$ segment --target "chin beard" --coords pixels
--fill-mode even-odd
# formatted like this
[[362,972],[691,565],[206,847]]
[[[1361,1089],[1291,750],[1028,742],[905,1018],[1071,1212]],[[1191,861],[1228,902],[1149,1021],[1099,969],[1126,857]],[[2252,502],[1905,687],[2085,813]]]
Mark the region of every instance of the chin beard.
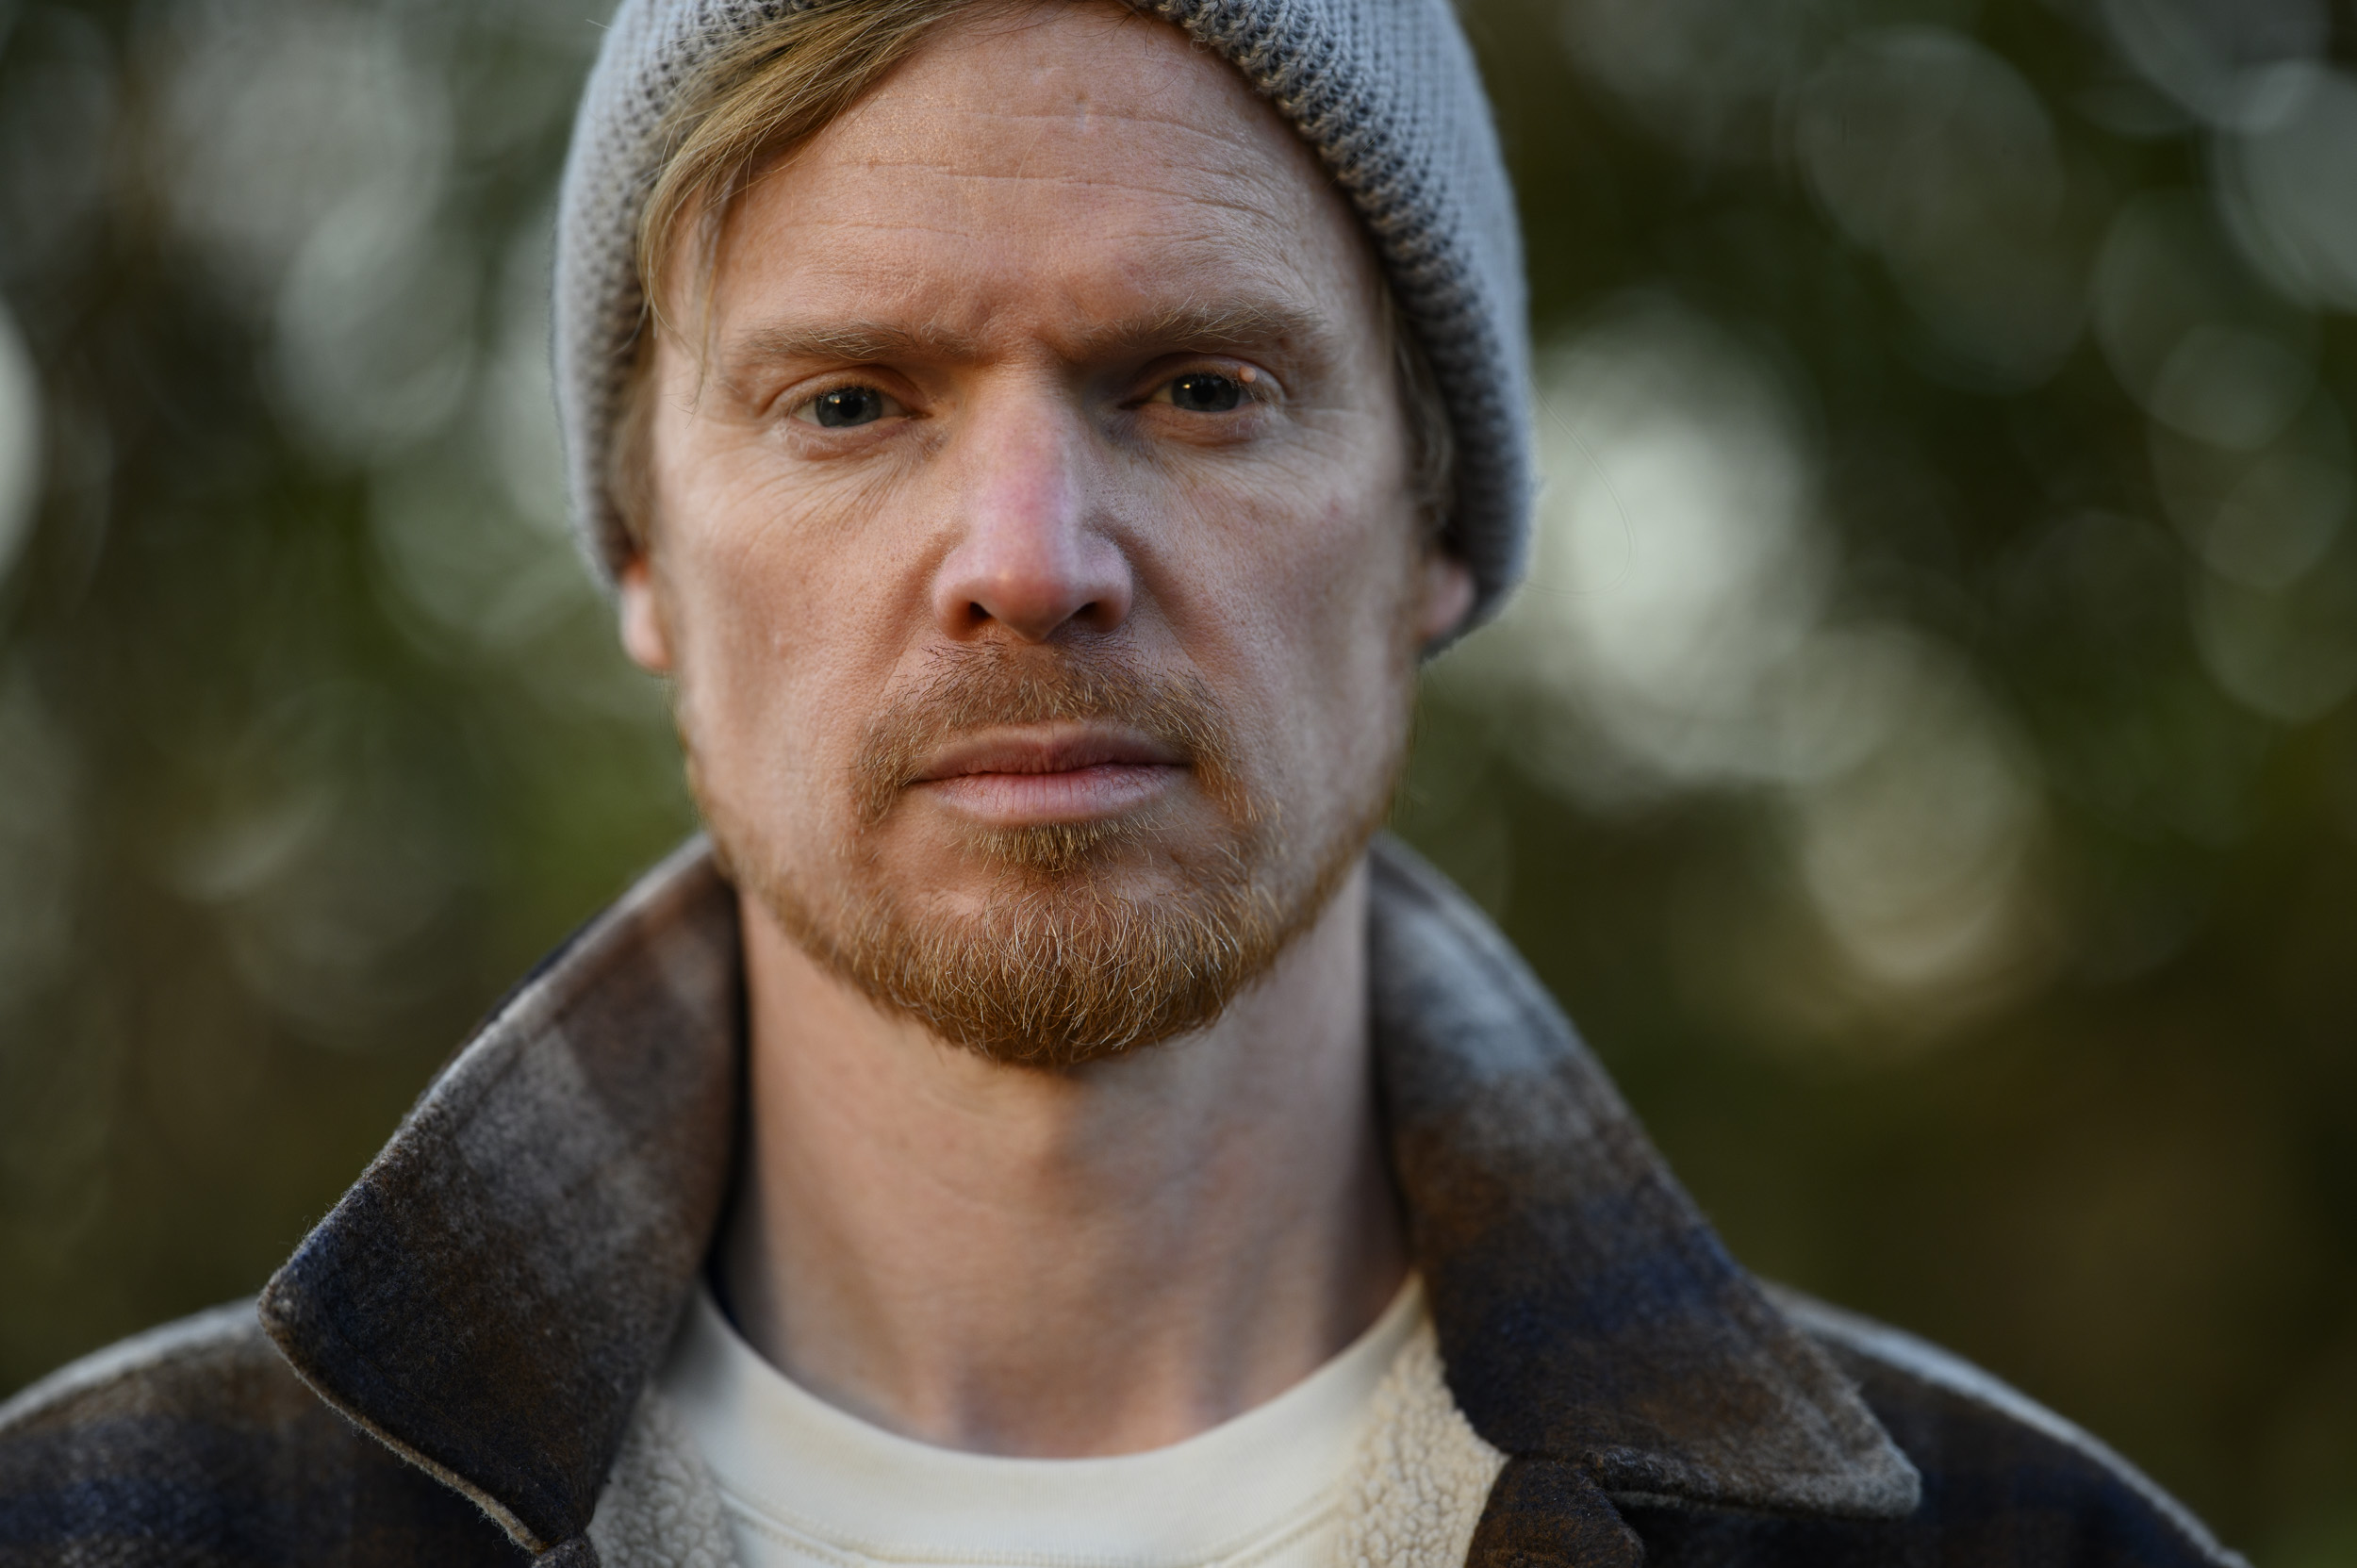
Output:
[[1118,876],[1089,861],[1059,869],[1009,868],[979,907],[956,913],[874,884],[845,888],[822,916],[789,886],[772,884],[755,889],[776,918],[812,955],[881,1005],[914,1018],[939,1036],[996,1062],[1040,1067],[1068,1067],[1139,1048],[1206,1027],[1267,966],[1313,911],[1287,909],[1233,857],[1221,856],[1219,865],[1173,887],[1137,894],[1115,890]]
[[[707,791],[689,738],[690,778],[725,868],[812,957],[877,1003],[993,1062],[1063,1069],[1134,1050],[1208,1027],[1324,911],[1381,822],[1404,750],[1404,732],[1367,794],[1313,822],[1307,842],[1291,840],[1243,781],[1231,724],[1198,680],[1146,674],[1100,652],[1087,659],[985,645],[944,654],[925,685],[872,724],[852,778],[856,834],[822,865],[821,886],[788,872],[786,857]],[[950,908],[918,878],[888,871],[873,842],[926,757],[946,737],[981,725],[1086,718],[1115,720],[1149,734],[1183,756],[1220,825],[1213,844],[1175,844],[1146,818],[970,832],[964,851],[992,867],[987,893],[964,908]]]

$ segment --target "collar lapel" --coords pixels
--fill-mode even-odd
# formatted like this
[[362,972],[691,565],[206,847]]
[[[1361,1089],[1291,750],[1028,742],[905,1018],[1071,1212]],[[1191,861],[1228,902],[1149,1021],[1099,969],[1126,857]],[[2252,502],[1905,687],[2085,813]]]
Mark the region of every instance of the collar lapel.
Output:
[[1518,1460],[1574,1465],[1604,1491],[1724,1505],[1888,1517],[1913,1510],[1919,1477],[1850,1386],[1738,1267],[1673,1178],[1593,1059],[1499,933],[1434,871],[1389,839],[1376,846],[1371,966],[1376,1053],[1395,1170],[1410,1217],[1411,1242],[1427,1284],[1452,1393],[1481,1437]]
[[674,854],[520,986],[438,1078],[367,1172],[272,1280],[261,1301],[263,1322],[301,1377],[347,1415],[477,1502],[528,1549],[544,1550],[585,1529],[635,1403],[667,1342],[716,1226],[731,1165],[742,1028],[735,903],[700,838]]

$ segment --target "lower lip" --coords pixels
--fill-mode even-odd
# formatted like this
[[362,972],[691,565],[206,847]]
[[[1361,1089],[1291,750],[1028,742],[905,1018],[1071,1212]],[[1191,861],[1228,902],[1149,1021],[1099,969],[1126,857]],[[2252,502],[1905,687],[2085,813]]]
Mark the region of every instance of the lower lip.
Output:
[[1174,784],[1182,768],[1164,765],[1106,764],[1062,771],[1043,773],[977,773],[923,783],[916,786],[964,816],[999,826],[1029,826],[1103,820],[1118,817],[1156,800]]

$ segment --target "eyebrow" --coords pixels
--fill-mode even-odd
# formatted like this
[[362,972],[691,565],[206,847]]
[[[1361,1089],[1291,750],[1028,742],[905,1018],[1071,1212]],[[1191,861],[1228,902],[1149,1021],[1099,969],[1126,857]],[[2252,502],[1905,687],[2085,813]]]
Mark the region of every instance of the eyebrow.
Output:
[[736,338],[726,357],[733,364],[798,359],[833,359],[863,363],[915,356],[954,358],[976,357],[980,349],[971,338],[933,326],[910,329],[879,322],[856,321],[816,325],[770,326],[750,329]]
[[[1323,358],[1330,349],[1333,326],[1311,311],[1268,301],[1178,304],[1152,316],[1085,330],[1077,336],[1074,357],[1083,360],[1144,352],[1279,351]],[[762,326],[737,336],[722,357],[732,367],[796,359],[828,359],[858,365],[907,358],[972,359],[983,356],[981,343],[972,336],[931,323],[909,327],[881,322],[850,321],[820,324]]]

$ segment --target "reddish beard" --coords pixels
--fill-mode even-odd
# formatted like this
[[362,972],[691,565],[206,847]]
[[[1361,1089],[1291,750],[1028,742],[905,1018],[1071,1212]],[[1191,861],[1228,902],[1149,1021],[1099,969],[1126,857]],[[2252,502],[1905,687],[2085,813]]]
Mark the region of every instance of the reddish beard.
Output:
[[[926,681],[872,720],[849,776],[853,835],[830,861],[823,887],[786,871],[784,857],[701,786],[689,735],[690,779],[728,870],[807,952],[873,1000],[993,1061],[1045,1068],[1066,1067],[1143,1048],[1208,1026],[1323,910],[1382,819],[1398,757],[1360,800],[1309,824],[1307,842],[1290,841],[1274,803],[1259,798],[1241,763],[1236,725],[1198,677],[1150,672],[1110,650],[1020,649],[991,643],[941,650]],[[969,731],[1053,721],[1108,721],[1146,735],[1183,763],[1218,827],[1211,834],[1173,832],[1166,814],[1154,808],[1109,821],[965,829],[966,844],[994,867],[996,880],[976,909],[952,910],[885,870],[874,845],[939,747]],[[1135,887],[1151,865],[1151,890]]]

